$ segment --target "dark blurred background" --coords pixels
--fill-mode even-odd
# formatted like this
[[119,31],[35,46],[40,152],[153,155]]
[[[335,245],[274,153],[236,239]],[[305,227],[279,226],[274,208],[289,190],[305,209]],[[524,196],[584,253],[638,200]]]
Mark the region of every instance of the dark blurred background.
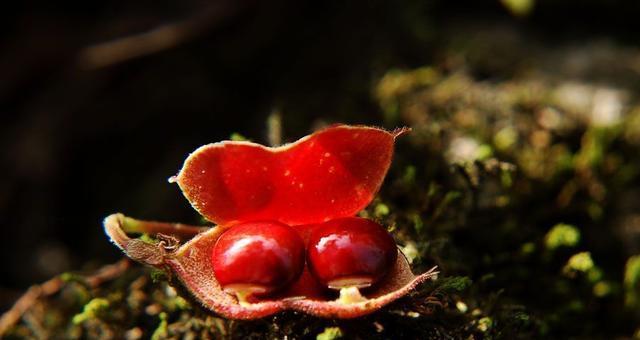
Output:
[[111,212],[122,212],[135,218],[201,223],[176,186],[166,180],[178,171],[186,155],[198,146],[228,138],[234,131],[260,143],[266,143],[266,120],[272,112],[280,112],[285,141],[295,140],[321,124],[339,122],[385,125],[384,114],[371,94],[376,83],[390,68],[412,68],[431,63],[446,68],[449,61],[441,51],[461,36],[486,27],[498,33],[485,62],[474,69],[475,77],[491,79],[509,78],[509,71],[492,63],[494,57],[518,64],[507,49],[499,50],[500,39],[511,34],[522,34],[551,50],[562,44],[580,45],[586,39],[603,38],[636,48],[639,29],[640,5],[637,1],[514,1],[534,6],[521,12],[498,1],[364,1],[305,3],[297,1],[188,1],[82,2],[22,1],[3,11],[0,56],[0,223],[2,234],[0,280],[0,307],[5,310],[26,287],[63,271],[94,268],[119,258],[122,254],[106,240],[100,221]]

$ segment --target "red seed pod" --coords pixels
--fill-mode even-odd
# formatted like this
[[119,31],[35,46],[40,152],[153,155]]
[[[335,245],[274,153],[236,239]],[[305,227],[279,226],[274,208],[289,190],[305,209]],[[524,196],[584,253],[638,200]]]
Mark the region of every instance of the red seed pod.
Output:
[[[324,222],[347,217],[356,227],[373,222],[351,217],[370,203],[381,184],[391,160],[395,138],[408,130],[403,129],[390,132],[373,127],[337,125],[315,133],[282,147],[271,148],[252,143],[227,141],[203,146],[189,156],[179,174],[170,180],[178,183],[187,199],[204,217],[219,225],[213,228],[137,220],[116,213],[105,219],[104,228],[110,239],[132,259],[173,273],[198,302],[215,313],[232,319],[255,319],[286,310],[295,310],[322,317],[337,318],[353,318],[371,313],[407,294],[419,284],[436,277],[435,267],[417,276],[412,273],[408,261],[396,252],[394,261],[385,241],[372,241],[386,256],[366,255],[364,259],[373,263],[366,271],[352,269],[344,272],[366,276],[372,286],[361,293],[356,286],[342,288],[338,299],[331,298],[316,277],[322,275],[317,264],[315,275],[304,265],[300,275],[298,268],[306,256],[288,231],[276,238],[285,240],[280,249],[292,249],[303,254],[291,256],[292,262],[274,260],[277,256],[264,256],[269,250],[268,242],[258,242],[254,236],[234,239],[233,234],[269,235],[273,225],[287,224],[297,232],[305,245],[310,241],[312,232]],[[237,283],[248,283],[250,287],[261,287],[265,295],[259,295],[256,289],[244,290],[239,299],[225,291]],[[155,235],[161,240],[156,245],[130,236],[141,233]],[[242,242],[254,244],[244,250],[253,256],[243,256],[243,251],[234,255],[233,248],[242,246]],[[228,268],[215,261],[236,256],[237,262],[231,261]],[[233,229],[246,224],[254,225],[250,234]],[[255,277],[249,275],[251,267],[258,273],[259,267],[272,268]],[[249,301],[243,301],[247,292],[254,292]],[[251,221],[269,221],[259,227]],[[364,238],[355,237],[353,244],[359,244]],[[325,283],[336,284],[330,277]]]
[[307,259],[311,272],[326,286],[333,289],[352,287],[364,288],[372,286],[381,280],[395,262],[398,251],[394,240],[382,226],[371,220],[355,217],[337,219],[321,224],[314,228],[310,235],[307,247]]
[[265,295],[282,289],[290,284],[300,276],[304,267],[304,244],[302,239],[294,229],[284,224],[273,221],[266,221],[262,222],[253,222],[237,225],[224,232],[217,241],[212,251],[212,260],[213,270],[218,281],[225,291],[236,295],[241,302],[254,295]]

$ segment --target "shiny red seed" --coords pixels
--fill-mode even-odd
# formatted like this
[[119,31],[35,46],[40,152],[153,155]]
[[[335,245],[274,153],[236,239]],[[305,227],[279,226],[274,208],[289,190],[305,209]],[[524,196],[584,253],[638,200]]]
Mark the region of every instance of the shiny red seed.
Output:
[[310,236],[307,251],[307,260],[311,271],[317,279],[329,288],[338,289],[348,287],[367,287],[375,284],[385,275],[395,262],[397,254],[396,244],[391,236],[381,225],[366,219],[354,217],[349,217],[332,220],[316,226]]
[[212,252],[212,262],[215,275],[224,290],[230,293],[236,294],[241,301],[246,297],[254,295],[264,295],[282,289],[297,279],[304,269],[304,242],[297,232],[291,227],[274,221],[244,223],[234,226],[228,230],[217,240]]

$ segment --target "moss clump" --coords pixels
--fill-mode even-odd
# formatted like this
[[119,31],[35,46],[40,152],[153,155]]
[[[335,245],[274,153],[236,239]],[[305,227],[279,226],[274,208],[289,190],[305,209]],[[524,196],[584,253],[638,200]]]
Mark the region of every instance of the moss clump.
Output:
[[159,314],[160,323],[156,329],[153,333],[151,337],[152,340],[159,340],[168,338],[169,334],[168,329],[167,315],[164,311]]
[[565,273],[578,272],[586,273],[594,269],[595,266],[590,253],[588,252],[581,252],[570,257],[568,261],[563,270]]
[[625,303],[627,307],[635,308],[640,305],[640,255],[636,255],[629,258],[626,263],[625,270],[624,280],[625,294]]
[[334,340],[342,338],[343,335],[341,329],[338,327],[326,327],[324,331],[316,336],[316,340]]
[[72,319],[72,323],[76,325],[80,324],[90,319],[98,317],[106,312],[110,305],[109,300],[102,298],[92,298],[83,308],[82,312],[75,315]]
[[580,231],[574,226],[567,224],[561,223],[556,225],[545,235],[545,244],[546,248],[550,250],[554,250],[560,247],[573,247],[577,245],[580,240]]

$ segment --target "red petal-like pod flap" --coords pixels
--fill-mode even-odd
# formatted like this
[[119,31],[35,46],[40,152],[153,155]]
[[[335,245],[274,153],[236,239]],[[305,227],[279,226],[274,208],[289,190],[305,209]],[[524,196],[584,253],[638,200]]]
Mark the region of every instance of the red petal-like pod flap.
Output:
[[337,125],[312,134],[290,144],[274,148],[266,147],[255,143],[227,141],[201,146],[187,158],[176,179],[184,194],[196,210],[209,220],[218,224],[227,225],[250,220],[275,220],[291,225],[317,223],[340,217],[352,216],[369,204],[378,190],[389,167],[393,152],[394,139],[402,132],[394,133],[371,127]]

